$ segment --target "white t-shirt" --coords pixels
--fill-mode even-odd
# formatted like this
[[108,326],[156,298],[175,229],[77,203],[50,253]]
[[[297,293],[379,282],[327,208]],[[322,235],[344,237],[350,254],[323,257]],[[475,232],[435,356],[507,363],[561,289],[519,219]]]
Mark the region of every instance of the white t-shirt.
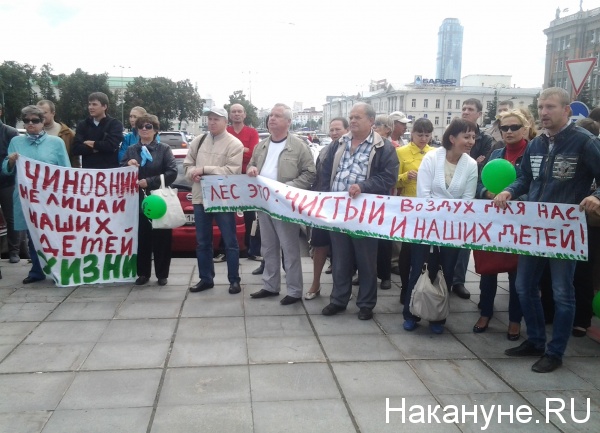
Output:
[[268,150],[266,158],[261,170],[260,175],[266,177],[270,179],[277,180],[278,170],[278,165],[279,157],[285,146],[287,141],[287,138],[281,142],[276,143],[272,141],[270,141]]

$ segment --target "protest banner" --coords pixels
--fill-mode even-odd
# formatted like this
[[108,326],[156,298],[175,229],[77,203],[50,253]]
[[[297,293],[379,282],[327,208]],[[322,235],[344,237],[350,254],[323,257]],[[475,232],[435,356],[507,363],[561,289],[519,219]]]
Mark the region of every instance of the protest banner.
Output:
[[17,160],[17,188],[27,226],[45,274],[50,276],[58,286],[134,281],[136,274],[138,220],[139,216],[138,175],[137,168],[131,167],[108,170],[74,169],[51,165],[21,156]]
[[363,194],[353,199],[346,193],[318,192],[299,189],[259,176],[254,178],[244,175],[206,176],[202,178],[202,185],[205,210],[209,212],[256,210],[266,212],[274,218],[329,230],[347,233],[351,236],[365,236],[407,242],[496,251],[577,260],[587,260],[587,226],[584,212],[576,205],[513,201],[503,210],[495,206],[491,200],[464,200],[430,199]]

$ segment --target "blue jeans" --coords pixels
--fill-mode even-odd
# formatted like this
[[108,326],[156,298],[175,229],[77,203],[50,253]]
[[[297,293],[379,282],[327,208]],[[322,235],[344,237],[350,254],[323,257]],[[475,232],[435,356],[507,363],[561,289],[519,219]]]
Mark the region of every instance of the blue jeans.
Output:
[[[480,282],[480,296],[481,316],[491,318],[493,315],[493,305],[497,290],[497,280],[498,274],[491,274],[489,275],[481,275]],[[509,279],[509,307],[508,311],[509,315],[509,322],[520,323],[523,316],[518,296],[516,292],[516,272],[508,273]]]
[[28,274],[28,278],[29,277],[36,280],[42,280],[46,278],[46,276],[43,270],[36,250],[32,240],[31,234],[28,230],[27,234],[28,238],[28,246],[30,257],[32,264],[32,266]]
[[194,204],[194,210],[197,246],[196,253],[200,279],[205,282],[212,283],[215,275],[213,257],[213,234],[212,229],[213,218],[215,219],[220,230],[223,241],[225,245],[225,250],[228,272],[228,279],[230,283],[240,282],[239,271],[239,247],[236,236],[235,213],[206,213],[202,204]]
[[[454,269],[456,264],[457,256],[460,250],[458,248],[442,247],[433,246],[433,251],[430,255],[430,250],[431,246],[426,244],[415,244],[411,246],[411,267],[409,277],[408,289],[405,296],[403,311],[403,316],[405,320],[417,318],[410,311],[410,301],[413,290],[421,274],[424,263],[428,263],[428,268],[431,280],[434,280],[441,265],[444,274],[444,278],[449,290],[452,284]],[[441,321],[429,322],[433,324],[445,324],[445,319]]]
[[[528,340],[539,349],[546,348],[546,354],[559,358],[562,358],[571,334],[575,312],[575,297],[573,283],[576,261],[529,256],[519,256],[516,284],[516,289],[527,327]],[[549,264],[551,274],[553,295],[555,306],[555,312],[553,325],[552,340],[546,345],[545,320],[540,296],[539,283],[546,263]]]

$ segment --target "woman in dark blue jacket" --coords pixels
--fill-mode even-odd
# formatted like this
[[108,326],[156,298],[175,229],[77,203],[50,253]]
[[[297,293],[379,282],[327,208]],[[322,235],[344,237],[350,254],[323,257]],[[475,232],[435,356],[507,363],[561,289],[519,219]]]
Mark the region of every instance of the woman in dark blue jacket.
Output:
[[[139,117],[136,121],[136,126],[140,138],[138,142],[128,148],[121,162],[121,166],[139,166],[138,180],[140,192],[140,205],[146,195],[150,195],[151,191],[161,188],[160,175],[164,175],[165,186],[170,186],[175,180],[177,176],[177,165],[170,146],[156,141],[159,128],[158,118],[153,115],[146,114]],[[142,212],[140,207],[138,238],[137,272],[138,276],[135,285],[142,285],[148,283],[151,273],[152,254],[154,258],[154,267],[159,286],[166,285],[169,273],[171,258],[172,229],[161,229],[153,230],[151,221]]]

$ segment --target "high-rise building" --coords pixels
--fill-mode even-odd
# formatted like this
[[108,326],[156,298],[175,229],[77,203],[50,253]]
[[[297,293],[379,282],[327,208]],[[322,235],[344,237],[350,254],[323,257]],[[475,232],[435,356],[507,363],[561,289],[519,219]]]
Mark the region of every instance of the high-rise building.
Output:
[[462,57],[463,26],[461,26],[459,20],[455,18],[445,18],[439,29],[438,36],[438,43],[437,64],[436,79],[447,80],[456,80],[456,85],[460,85]]
[[556,12],[556,17],[544,31],[547,37],[544,79],[544,88],[551,87],[562,87],[574,95],[567,68],[567,61],[585,58],[597,58],[596,63],[582,91],[587,93],[587,102],[596,107],[600,102],[600,8],[584,11],[580,9],[577,13],[560,18],[560,8]]

